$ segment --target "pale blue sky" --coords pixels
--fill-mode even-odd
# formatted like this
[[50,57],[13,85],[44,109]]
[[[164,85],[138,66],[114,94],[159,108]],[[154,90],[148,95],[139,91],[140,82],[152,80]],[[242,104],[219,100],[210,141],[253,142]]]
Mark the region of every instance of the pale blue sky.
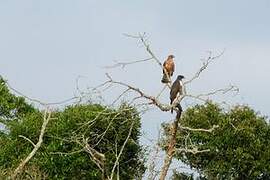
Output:
[[[159,0],[115,1],[93,0],[0,0],[0,74],[4,76],[14,88],[29,96],[47,102],[59,101],[73,96],[75,89],[75,81],[78,76],[85,76],[81,83],[82,88],[89,86],[94,86],[105,80],[104,72],[110,71],[114,78],[134,84],[150,93],[154,93],[163,87],[160,83],[161,73],[159,67],[151,64],[129,66],[125,70],[120,69],[106,70],[103,66],[112,64],[114,60],[134,60],[148,57],[146,52],[135,40],[124,37],[122,33],[134,34],[140,32],[145,32],[149,35],[153,51],[162,61],[170,52],[176,56],[176,73],[183,74],[188,78],[197,70],[201,63],[200,58],[206,57],[206,51],[211,50],[219,52],[226,48],[225,54],[202,75],[190,88],[190,92],[205,92],[210,89],[225,87],[230,84],[236,84],[240,89],[240,94],[236,97],[227,97],[223,100],[234,103],[244,103],[249,104],[264,115],[270,115],[269,109],[270,105],[268,94],[270,90],[270,61],[270,1],[266,0],[253,1],[249,0],[226,0],[221,1],[211,0],[198,1],[192,0],[187,1],[179,0],[163,1]],[[152,111],[144,116],[143,123],[144,131],[151,136],[155,136],[157,127],[165,120],[174,118],[169,114]],[[117,95],[115,94],[106,94],[111,98]]]
[[[245,103],[249,103],[265,114],[270,114],[268,107],[270,103],[266,97],[270,87],[267,81],[270,75],[268,71],[270,65],[268,61],[270,53],[270,25],[269,21],[270,13],[270,2],[266,0],[254,1],[241,0],[237,1],[217,1],[213,0],[199,1],[159,1],[155,0],[149,1],[125,1],[57,0],[48,0],[44,1],[36,0],[1,0],[0,5],[0,72],[14,87],[28,95],[46,101],[54,101],[67,98],[73,95],[75,87],[75,78],[80,75],[88,78],[86,85],[93,86],[99,83],[105,79],[104,74],[107,70],[100,67],[111,64],[113,60],[129,60],[145,58],[146,54],[136,41],[124,37],[121,33],[130,33],[147,32],[150,37],[154,51],[162,61],[170,53],[176,54],[177,70],[188,77],[199,67],[200,58],[204,57],[207,50],[220,51],[226,47],[225,54],[218,63],[211,68],[193,90],[197,90],[197,86],[207,91],[207,88],[222,87],[230,83],[238,85],[241,90],[241,96]],[[139,82],[138,86],[152,90],[159,87],[160,70],[149,65],[145,71],[149,72],[149,68],[153,69],[151,74],[145,75],[139,66],[130,67],[123,71],[118,69],[113,72],[120,77],[127,78],[135,83]]]

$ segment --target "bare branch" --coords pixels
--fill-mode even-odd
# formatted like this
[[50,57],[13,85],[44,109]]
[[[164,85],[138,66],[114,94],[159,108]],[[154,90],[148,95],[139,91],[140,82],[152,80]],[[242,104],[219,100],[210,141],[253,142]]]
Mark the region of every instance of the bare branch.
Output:
[[28,141],[35,147],[36,145],[28,138],[22,135],[20,135],[18,136]]
[[129,132],[126,139],[121,148],[119,154],[118,154],[112,170],[111,173],[110,180],[114,179],[113,178],[115,169],[119,162],[119,160],[122,154],[126,144],[127,144],[128,141],[131,135],[134,124],[135,121],[132,121],[132,123],[130,127]]
[[149,174],[148,176],[148,180],[154,180],[158,175],[159,171],[156,170],[156,161],[161,150],[160,146],[159,145],[159,141],[161,137],[160,138],[161,133],[160,135],[160,131],[159,129],[158,135],[158,139],[156,143],[153,148],[153,151],[151,152],[154,152],[151,159],[150,158],[148,170]]
[[130,89],[129,88],[127,89],[120,94],[112,103],[111,106],[113,106],[121,97],[127,93]]
[[84,138],[84,136],[82,140],[84,142],[80,142],[80,141],[76,139],[75,142],[84,148],[82,150],[86,152],[90,155],[90,158],[96,165],[100,170],[102,173],[102,179],[104,180],[105,178],[105,155],[99,152],[93,148],[88,144],[88,138]]
[[119,67],[124,68],[128,65],[139,63],[149,61],[153,59],[153,57],[149,57],[151,58],[148,58],[140,60],[133,61],[127,62],[115,62],[117,63],[111,66],[106,66],[103,68],[109,68],[107,69],[114,68],[121,66]]
[[197,147],[195,147],[191,149],[180,148],[176,148],[175,151],[176,153],[180,153],[184,152],[187,153],[191,153],[195,155],[196,154],[201,153],[210,152],[210,149],[200,150],[199,151]]
[[186,94],[185,97],[189,97],[195,99],[205,102],[207,102],[209,100],[209,96],[217,95],[219,93],[226,94],[230,92],[235,92],[237,94],[239,92],[239,88],[235,86],[231,85],[225,88],[215,90],[211,92],[197,95]]
[[198,78],[199,78],[200,74],[206,69],[211,62],[220,57],[224,54],[225,50],[225,48],[221,53],[215,56],[212,56],[212,52],[210,51],[209,50],[209,55],[207,59],[205,60],[200,68],[191,79],[183,83],[186,84],[190,83],[194,80]]
[[103,171],[104,171],[104,165],[105,159],[105,155],[99,152],[90,146],[87,141],[89,140],[85,139],[84,141],[85,145],[85,151],[89,153],[93,159],[93,163],[94,161],[96,165]]
[[138,88],[132,86],[122,82],[118,81],[114,81],[111,76],[107,73],[106,74],[109,80],[105,82],[107,83],[116,84],[126,87],[131,90],[135,91],[136,92],[142,97],[150,101],[149,104],[150,105],[152,104],[156,106],[162,111],[169,111],[173,106],[173,108],[183,99],[185,95],[178,96],[172,105],[164,104],[163,104],[156,98],[152,96],[148,95]]
[[147,43],[146,37],[146,33],[141,34],[140,32],[137,36],[134,35],[124,34],[125,36],[137,39],[139,39],[141,43],[142,43],[146,50],[149,54],[152,57],[150,58],[155,60],[155,61],[165,73],[165,74],[169,81],[168,86],[170,89],[171,79],[167,71],[163,66],[161,62],[156,56],[153,52],[150,47],[150,45],[151,44]]
[[165,180],[165,178],[167,174],[169,168],[172,161],[173,156],[175,151],[176,137],[177,132],[178,128],[178,123],[179,125],[180,118],[176,119],[175,118],[175,122],[174,120],[173,125],[171,131],[171,136],[168,143],[168,146],[165,159],[164,160],[163,166],[161,171],[160,180]]
[[84,151],[84,149],[78,149],[80,150],[69,152],[52,152],[49,154],[63,155],[71,155],[79,153]]
[[74,100],[77,100],[81,98],[82,97],[73,96],[75,97],[68,98],[68,99],[57,102],[46,103],[41,101],[37,99],[31,98],[25,95],[11,86],[7,81],[6,83],[9,88],[10,89],[19,95],[30,101],[35,102],[43,106],[48,106],[57,105],[64,104],[70,102]]
[[135,35],[124,34],[125,36],[137,39],[139,39],[142,43],[151,57],[151,59],[154,59],[159,66],[163,69],[163,67],[161,62],[155,55],[152,51],[149,44],[147,43],[146,38],[146,33],[142,33],[144,34],[139,33],[136,37]]
[[143,34],[139,34],[139,38],[141,42],[142,42],[145,47],[147,51],[156,62],[163,70],[163,67],[161,61],[157,58],[153,52],[150,47],[150,44],[147,43],[145,37],[145,33]]
[[214,95],[218,93],[226,94],[226,93],[230,92],[234,92],[238,93],[239,92],[239,88],[235,86],[231,85],[229,87],[215,90],[211,92],[203,94],[198,95],[197,97],[209,96]]
[[109,123],[107,127],[106,126],[106,130],[102,133],[100,138],[97,143],[96,143],[94,147],[98,145],[102,140],[111,126],[113,122],[116,118],[117,117],[119,116],[121,112],[120,112],[116,114],[115,113],[114,118],[113,116]]
[[180,126],[178,127],[181,129],[190,131],[199,132],[206,132],[211,133],[220,126],[216,125],[215,125],[210,129],[205,129],[199,128],[197,129],[188,127]]
[[[49,109],[47,108],[44,113],[43,122],[41,129],[41,130],[37,144],[34,145],[34,149],[31,152],[19,165],[14,172],[11,177],[12,179],[16,179],[17,175],[22,171],[25,166],[31,159],[36,153],[39,149],[40,148],[43,141],[43,136],[44,136],[47,125],[51,118],[51,111],[47,110]],[[32,142],[31,144],[33,144]]]
[[158,99],[164,91],[167,85],[167,83],[158,94],[156,97],[156,99]]

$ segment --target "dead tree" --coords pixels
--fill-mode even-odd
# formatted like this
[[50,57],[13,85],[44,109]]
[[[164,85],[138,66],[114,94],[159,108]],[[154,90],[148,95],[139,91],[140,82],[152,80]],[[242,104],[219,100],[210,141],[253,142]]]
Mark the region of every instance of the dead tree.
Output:
[[[219,126],[214,125],[211,129],[195,129],[187,127],[182,127],[180,122],[181,118],[182,108],[180,104],[184,98],[192,98],[201,101],[207,101],[210,96],[220,93],[224,94],[230,92],[234,91],[238,92],[238,88],[234,86],[230,85],[229,87],[223,88],[210,92],[197,95],[188,94],[185,87],[192,82],[200,77],[201,73],[203,73],[212,62],[218,58],[223,55],[224,51],[214,57],[210,51],[207,57],[203,62],[202,65],[199,69],[191,78],[184,82],[184,93],[178,96],[174,101],[172,105],[159,101],[159,97],[163,92],[166,87],[170,88],[171,84],[167,83],[157,96],[150,95],[145,92],[136,86],[131,85],[120,81],[114,80],[110,74],[106,74],[108,80],[96,88],[97,89],[105,86],[110,87],[116,85],[126,88],[126,90],[121,93],[117,99],[118,100],[128,92],[131,91],[137,94],[132,100],[133,102],[139,99],[144,101],[143,105],[149,106],[153,106],[157,108],[161,111],[167,112],[172,108],[177,112],[176,116],[172,123],[170,131],[170,136],[167,143],[167,147],[166,154],[164,158],[164,162],[160,172],[159,180],[164,180],[166,176],[172,161],[173,156],[175,152],[187,152],[195,154],[202,153],[210,151],[209,149],[198,150],[198,148],[194,147],[192,149],[188,148],[178,149],[175,147],[176,143],[176,134],[179,129],[183,129],[191,131],[200,131],[210,133]],[[159,66],[161,70],[164,70],[161,61],[155,55],[151,49],[146,37],[145,32],[144,34],[132,35],[125,34],[125,36],[138,40],[145,48],[149,56],[145,59],[127,62],[118,62],[111,66],[106,66],[106,68],[115,68],[120,67],[124,68],[129,65],[137,63],[143,63],[147,61],[151,61]]]
[[[200,77],[200,76],[214,60],[219,58],[224,52],[224,51],[214,57],[210,51],[199,70],[191,77],[191,78],[184,82],[184,93],[177,97],[172,104],[165,103],[160,101],[159,98],[166,88],[171,88],[171,83],[166,84],[162,90],[155,96],[145,92],[136,86],[123,82],[115,80],[111,75],[107,73],[107,81],[92,89],[92,92],[102,91],[116,85],[125,88],[113,102],[113,104],[120,100],[125,95],[129,92],[133,92],[137,95],[131,99],[129,103],[136,103],[136,101],[141,100],[141,102],[136,105],[143,107],[153,107],[165,112],[169,112],[172,108],[176,112],[176,116],[171,125],[170,134],[167,144],[167,149],[163,161],[163,165],[159,173],[159,180],[165,180],[175,152],[187,152],[195,154],[200,153],[208,152],[209,149],[200,150],[195,147],[191,148],[187,147],[182,149],[176,148],[176,135],[179,130],[200,131],[210,133],[216,128],[219,127],[214,125],[211,129],[196,129],[181,126],[181,115],[182,111],[181,102],[184,98],[192,98],[201,101],[207,101],[208,97],[220,93],[224,94],[233,91],[239,91],[235,86],[231,86],[211,91],[213,92],[204,93],[197,95],[190,94],[186,92],[185,87]],[[80,150],[72,153],[87,152],[90,156],[91,160],[95,163],[102,173],[103,177],[101,178],[111,180],[115,178],[115,173],[118,179],[120,179],[119,174],[119,160],[120,158],[132,131],[133,124],[131,124],[128,134],[124,143],[120,148],[120,151],[115,154],[116,159],[110,173],[105,171],[104,162],[106,158],[105,155],[97,151],[93,146],[89,144],[87,138],[74,139],[73,142],[78,144],[83,148]],[[118,62],[111,66],[106,66],[106,68],[115,68],[120,67],[124,68],[129,65],[150,61],[159,66],[160,70],[164,70],[167,76],[168,75],[161,62],[153,52],[150,47],[145,34],[139,34],[135,36],[131,35],[125,35],[139,41],[144,47],[149,56],[144,59],[128,62]],[[44,114],[44,119],[39,138],[39,140],[36,144],[26,137],[20,136],[30,142],[34,147],[32,151],[22,162],[14,172],[12,178],[15,179],[18,174],[22,171],[24,167],[31,159],[39,149],[42,143],[44,134],[48,123],[51,118],[51,113],[47,111]],[[44,103],[34,99],[29,98],[11,87],[10,88],[14,91],[30,100],[47,107],[53,105],[61,104],[72,101],[80,101],[83,97],[84,93],[77,97],[73,97],[67,100],[56,103]],[[92,123],[96,119],[94,119],[82,125],[82,128]],[[106,132],[99,136],[102,138]],[[62,152],[54,152],[56,153],[63,154]],[[157,177],[154,174],[152,178]],[[154,163],[150,166],[154,167]]]

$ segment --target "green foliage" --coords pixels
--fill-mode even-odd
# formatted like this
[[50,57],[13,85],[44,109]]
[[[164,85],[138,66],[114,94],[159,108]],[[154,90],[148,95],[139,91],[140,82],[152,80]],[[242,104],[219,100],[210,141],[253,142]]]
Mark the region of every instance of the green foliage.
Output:
[[0,122],[4,122],[7,120],[18,118],[25,115],[25,114],[30,113],[34,111],[34,108],[30,105],[25,102],[24,98],[20,97],[17,97],[9,92],[9,90],[4,79],[1,78],[1,75],[0,77]]
[[194,180],[194,178],[192,174],[184,173],[180,173],[174,170],[173,173],[173,175],[171,179],[174,180]]
[[[119,109],[115,110],[100,106],[101,105],[77,105],[68,107],[64,112],[59,112],[57,116],[57,120],[52,122],[48,128],[48,137],[45,143],[48,146],[42,155],[43,160],[42,160],[40,165],[45,168],[52,168],[52,175],[57,173],[58,178],[62,175],[68,174],[73,177],[79,178],[88,177],[100,179],[101,175],[99,171],[88,171],[91,169],[97,169],[96,165],[91,161],[87,153],[75,153],[70,155],[66,154],[60,155],[58,154],[50,155],[50,159],[47,158],[51,152],[61,152],[66,153],[75,152],[81,150],[82,148],[76,141],[82,142],[82,137],[88,138],[88,144],[94,147],[99,152],[104,154],[106,158],[105,167],[107,173],[110,173],[116,158],[115,152],[119,153],[120,149],[124,142],[128,134],[132,122],[134,121],[135,123],[131,136],[120,159],[120,177],[127,179],[132,179],[144,172],[144,167],[139,155],[142,150],[138,143],[140,132],[140,119],[135,109],[126,105],[122,105]],[[55,166],[62,167],[58,169],[54,168]]]
[[[270,133],[270,126],[266,122],[266,118],[260,116],[249,107],[247,106],[236,106],[228,112],[226,112],[217,105],[210,102],[203,105],[197,105],[186,110],[181,119],[181,125],[193,128],[200,128],[209,129],[214,125],[219,125],[219,127],[211,133],[203,132],[193,132],[185,130],[178,131],[177,138],[177,143],[178,147],[182,148],[186,147],[186,137],[188,136],[193,144],[188,143],[188,147],[197,146],[200,150],[205,149],[210,149],[210,152],[196,154],[186,153],[176,153],[174,157],[195,168],[198,170],[209,179],[258,179],[266,176],[270,171],[270,141],[269,137]],[[168,134],[168,125],[164,125],[167,136]]]
[[[140,129],[141,127],[139,114],[134,107],[123,104],[118,108],[112,108],[103,106],[96,104],[82,104],[80,105],[74,105],[67,107],[62,111],[54,111],[52,114],[53,119],[48,124],[44,138],[43,144],[36,154],[27,165],[24,172],[20,177],[22,179],[32,179],[28,177],[34,177],[38,178],[45,177],[49,179],[101,179],[102,174],[98,167],[91,159],[89,154],[84,150],[83,139],[87,139],[89,145],[99,152],[105,155],[105,174],[109,176],[116,159],[116,154],[118,154],[128,135],[131,124],[134,124],[131,133],[119,162],[119,175],[121,179],[134,179],[140,177],[145,170],[143,156],[143,151],[139,143]],[[5,85],[3,80],[1,85],[0,104],[0,113],[5,120],[9,133],[0,133],[0,175],[9,175],[18,165],[31,151],[33,147],[29,142],[18,136],[22,135],[30,139],[35,143],[37,143],[43,121],[43,112],[36,109],[29,105],[21,98],[16,97],[9,93],[8,89]],[[7,117],[10,118],[7,122]],[[15,111],[16,113],[10,113]],[[115,174],[117,173],[117,167]]]

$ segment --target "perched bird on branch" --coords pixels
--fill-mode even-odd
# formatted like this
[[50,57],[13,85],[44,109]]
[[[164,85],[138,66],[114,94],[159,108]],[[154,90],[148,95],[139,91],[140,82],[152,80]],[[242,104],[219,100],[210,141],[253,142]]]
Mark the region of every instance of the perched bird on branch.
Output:
[[163,77],[161,81],[163,83],[168,83],[170,82],[170,78],[171,78],[174,72],[175,68],[174,59],[174,55],[169,55],[167,59],[167,60],[164,61],[163,66]]
[[[181,95],[183,94],[183,84],[182,79],[185,77],[182,75],[178,75],[177,79],[176,79],[172,85],[170,92],[170,100],[171,100],[170,104],[172,105],[174,100],[177,98],[178,92],[180,96]],[[173,113],[173,108],[171,108],[171,113]]]

